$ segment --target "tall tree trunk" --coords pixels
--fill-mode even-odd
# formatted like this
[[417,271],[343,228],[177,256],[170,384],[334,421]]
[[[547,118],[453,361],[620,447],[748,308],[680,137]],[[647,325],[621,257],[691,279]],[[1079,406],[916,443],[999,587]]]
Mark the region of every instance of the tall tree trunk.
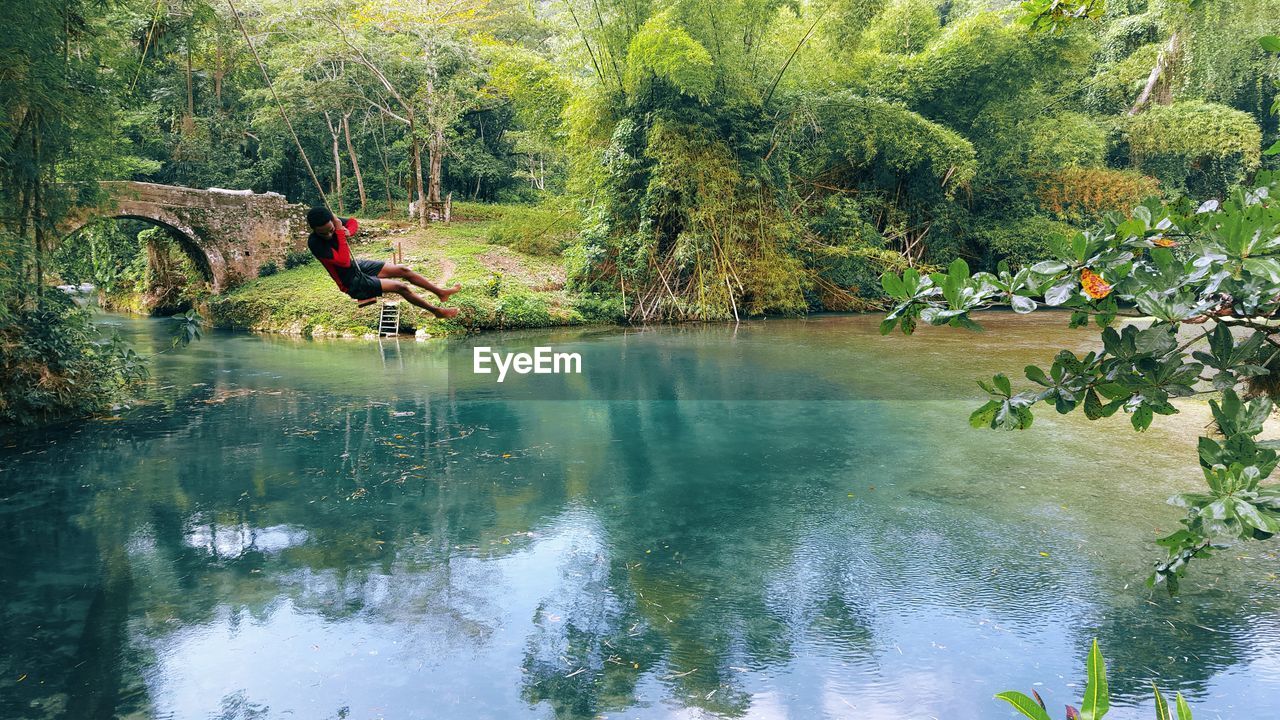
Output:
[[360,202],[360,210],[363,212],[367,203],[366,193],[358,160],[352,141],[349,125],[350,112],[342,115],[342,123],[348,154],[353,166],[353,170],[357,183]]
[[[442,157],[444,146],[443,128],[439,127],[439,119],[432,119],[433,113],[429,104],[428,118],[431,129],[431,135],[429,140],[430,166],[428,197],[429,203],[440,203],[440,196]],[[428,60],[428,65],[431,69],[426,78],[426,86],[427,102],[433,106],[435,100],[434,81],[435,68],[430,62],[431,53],[429,48],[424,55]]]
[[192,74],[192,64],[190,44],[190,38],[188,38],[186,53],[186,73],[187,107],[186,118],[184,118],[184,131],[191,132],[194,128],[194,100]]
[[220,114],[223,108],[222,103],[222,90],[223,80],[226,73],[224,67],[222,51],[221,35],[217,34],[215,53],[215,68],[213,72],[214,88],[216,108]]
[[428,193],[428,200],[432,203],[440,203],[441,195],[441,185],[442,163],[444,144],[444,135],[442,129],[437,128],[432,131],[430,142],[430,183]]
[[411,114],[410,118],[410,130],[412,141],[412,158],[414,169],[416,187],[419,227],[426,228],[428,215],[426,198],[424,188],[421,155],[421,145],[415,131],[416,127],[415,119]]
[[32,135],[33,157],[35,168],[35,175],[33,183],[33,213],[35,276],[35,287],[37,299],[43,296],[43,218],[45,210],[42,194],[41,163],[41,146],[38,124]]
[[389,166],[386,153],[385,124],[385,114],[380,113],[379,118],[381,131],[379,137],[378,150],[379,148],[379,157],[384,171],[383,176],[388,212],[394,211],[394,206],[391,188]]
[[335,175],[334,192],[337,197],[338,208],[340,213],[344,212],[342,197],[342,173],[340,157],[339,140],[339,134],[337,129],[334,125],[327,109],[324,114],[331,136],[331,145],[332,153],[335,169]]
[[1138,114],[1148,105],[1161,80],[1164,79],[1164,87],[1156,99],[1161,102],[1169,102],[1172,84],[1169,77],[1172,73],[1171,68],[1178,61],[1180,54],[1180,37],[1178,31],[1174,31],[1165,47],[1161,50],[1144,86],[1142,91],[1128,112],[1130,116]]

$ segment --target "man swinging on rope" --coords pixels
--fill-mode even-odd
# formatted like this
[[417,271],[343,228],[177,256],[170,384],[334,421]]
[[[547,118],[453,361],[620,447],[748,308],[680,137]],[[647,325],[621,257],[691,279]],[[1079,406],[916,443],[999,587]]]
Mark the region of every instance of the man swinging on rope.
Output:
[[410,303],[427,310],[439,318],[451,318],[457,315],[458,309],[433,306],[420,297],[404,280],[434,293],[443,302],[462,288],[459,284],[451,288],[440,288],[406,266],[374,260],[356,259],[352,257],[347,239],[358,231],[358,224],[355,218],[339,220],[325,207],[314,207],[307,212],[307,221],[312,231],[308,239],[308,248],[326,269],[342,291],[358,301],[370,301],[386,292],[398,294]]

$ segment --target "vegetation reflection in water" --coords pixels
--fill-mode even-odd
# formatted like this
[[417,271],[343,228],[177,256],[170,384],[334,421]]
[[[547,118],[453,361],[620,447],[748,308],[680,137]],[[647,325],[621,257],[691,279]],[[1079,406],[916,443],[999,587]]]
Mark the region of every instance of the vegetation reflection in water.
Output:
[[[450,374],[449,350],[436,345],[307,342],[220,334],[157,363],[153,400],[113,421],[87,423],[53,439],[4,448],[0,536],[4,617],[0,714],[5,717],[688,717],[699,709],[724,717],[1005,717],[994,693],[1033,686],[1059,706],[1078,694],[1085,650],[1095,634],[1106,650],[1118,718],[1151,716],[1149,681],[1189,696],[1199,717],[1254,718],[1280,715],[1280,637],[1272,556],[1220,561],[1179,601],[1143,589],[1151,539],[1177,515],[1157,499],[1196,480],[1180,476],[1204,412],[1194,405],[1168,425],[1125,440],[1123,455],[1101,440],[1119,429],[1050,416],[1028,434],[978,434],[965,421],[978,389],[962,379],[1044,356],[1079,339],[1053,318],[992,317],[987,337],[934,332],[913,340],[878,337],[874,318],[828,318],[743,325],[496,338],[494,344],[547,343],[584,352],[583,401],[513,400]],[[634,400],[658,384],[686,401]],[[152,324],[116,319],[145,346]],[[626,374],[589,361],[626,355]]]

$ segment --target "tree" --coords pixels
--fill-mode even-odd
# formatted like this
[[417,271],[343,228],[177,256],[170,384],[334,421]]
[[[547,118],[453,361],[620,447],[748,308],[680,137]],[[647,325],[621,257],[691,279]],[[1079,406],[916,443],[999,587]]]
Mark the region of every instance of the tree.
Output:
[[[1071,326],[1084,328],[1092,319],[1100,330],[1102,349],[1080,357],[1064,349],[1048,369],[1028,365],[1024,376],[1039,387],[1016,393],[1003,373],[980,385],[992,398],[969,417],[972,426],[1023,430],[1033,424],[1032,406],[1043,401],[1065,414],[1081,407],[1090,421],[1126,412],[1135,431],[1147,430],[1155,416],[1178,413],[1170,399],[1209,394],[1217,436],[1200,438],[1199,459],[1209,492],[1178,495],[1170,502],[1188,510],[1181,530],[1158,540],[1169,552],[1150,578],[1151,584],[1166,583],[1173,592],[1191,560],[1212,554],[1216,538],[1267,539],[1280,531],[1280,486],[1262,485],[1277,466],[1277,453],[1270,443],[1255,440],[1280,393],[1280,326],[1273,321],[1280,307],[1280,178],[1261,173],[1254,190],[1239,190],[1223,204],[1213,199],[1199,206],[1151,201],[1135,208],[1129,217],[1112,217],[1098,230],[1052,244],[1052,258],[1014,272],[1002,263],[998,273],[970,273],[964,260],[956,260],[945,273],[921,274],[913,270],[883,276],[884,289],[896,304],[880,330],[914,332],[917,322],[977,329],[973,311],[1003,303],[1024,314],[1045,306],[1071,309]],[[1113,327],[1120,317],[1153,319],[1149,327]],[[1179,333],[1185,326],[1194,329],[1189,338]]]

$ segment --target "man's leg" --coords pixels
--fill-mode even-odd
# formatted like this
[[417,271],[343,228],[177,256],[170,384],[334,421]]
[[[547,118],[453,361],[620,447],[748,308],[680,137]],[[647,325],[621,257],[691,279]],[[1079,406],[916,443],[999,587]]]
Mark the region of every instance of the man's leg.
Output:
[[438,318],[452,318],[458,314],[458,308],[440,308],[430,304],[414,292],[410,286],[398,280],[380,279],[381,286],[384,293],[393,293],[399,295],[409,302],[430,312]]
[[398,264],[386,263],[378,274],[378,278],[402,278],[437,295],[443,301],[447,301],[450,296],[461,289],[460,284],[450,288],[441,288],[407,266]]

